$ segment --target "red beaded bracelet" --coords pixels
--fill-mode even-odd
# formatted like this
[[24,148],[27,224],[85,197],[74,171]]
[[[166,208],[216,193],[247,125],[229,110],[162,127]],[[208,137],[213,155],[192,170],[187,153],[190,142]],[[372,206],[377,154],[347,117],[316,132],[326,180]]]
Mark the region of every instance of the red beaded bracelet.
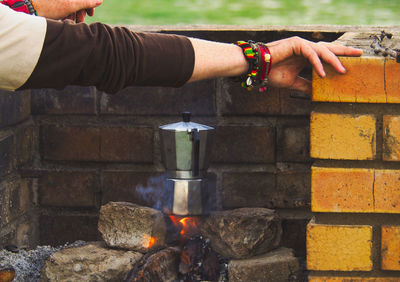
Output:
[[252,41],[237,41],[235,44],[242,48],[244,56],[249,64],[249,68],[248,73],[240,77],[241,82],[241,86],[251,91],[254,87],[259,86],[259,91],[262,92],[266,91],[267,77],[270,71],[271,67],[271,56],[270,52],[268,48],[265,44],[261,43],[256,43]]
[[0,3],[5,5],[18,12],[22,12],[27,14],[36,15],[37,15],[37,13],[33,6],[32,2],[28,0],[1,0]]

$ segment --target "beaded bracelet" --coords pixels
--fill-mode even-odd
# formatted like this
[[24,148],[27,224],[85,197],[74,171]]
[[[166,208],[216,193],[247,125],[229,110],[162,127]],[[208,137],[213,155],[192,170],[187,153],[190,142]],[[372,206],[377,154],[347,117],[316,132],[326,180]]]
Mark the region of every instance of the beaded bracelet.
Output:
[[265,44],[261,43],[256,43],[252,41],[237,41],[235,44],[242,48],[244,56],[249,64],[249,68],[247,74],[240,77],[241,82],[241,86],[245,88],[250,91],[256,86],[260,86],[259,91],[262,92],[266,91],[267,77],[270,71],[271,65],[271,57],[270,52],[268,48]]
[[31,1],[29,0],[2,0],[0,3],[5,5],[18,12],[22,12],[27,14],[36,15],[37,17],[37,13]]

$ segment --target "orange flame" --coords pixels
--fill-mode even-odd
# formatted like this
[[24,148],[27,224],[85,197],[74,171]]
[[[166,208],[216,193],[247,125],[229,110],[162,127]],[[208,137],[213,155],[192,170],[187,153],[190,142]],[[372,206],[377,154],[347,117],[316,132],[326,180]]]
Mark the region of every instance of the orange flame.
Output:
[[157,238],[155,237],[153,237],[147,234],[144,234],[142,238],[142,243],[143,247],[147,247],[149,249],[153,247],[157,241]]
[[148,247],[149,249],[154,246],[157,240],[155,237],[150,237],[149,240]]
[[179,229],[180,229],[180,234],[183,238],[187,238],[196,234],[197,234],[197,230],[198,218],[196,217],[186,217],[182,218],[177,216],[170,215],[170,217],[175,226]]

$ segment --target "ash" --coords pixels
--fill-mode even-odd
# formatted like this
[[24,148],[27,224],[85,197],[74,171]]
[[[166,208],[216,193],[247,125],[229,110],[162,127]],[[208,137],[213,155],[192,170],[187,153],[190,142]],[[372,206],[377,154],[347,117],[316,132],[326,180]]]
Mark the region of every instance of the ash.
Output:
[[64,249],[74,247],[78,247],[83,245],[86,243],[83,241],[76,241],[76,242],[56,247],[46,246],[38,246],[36,249],[27,251],[25,250],[17,250],[9,251],[4,249],[0,251],[0,270],[10,268],[15,269],[16,275],[13,281],[18,282],[35,282],[39,281],[40,275],[41,270],[45,263],[48,257],[54,253]]

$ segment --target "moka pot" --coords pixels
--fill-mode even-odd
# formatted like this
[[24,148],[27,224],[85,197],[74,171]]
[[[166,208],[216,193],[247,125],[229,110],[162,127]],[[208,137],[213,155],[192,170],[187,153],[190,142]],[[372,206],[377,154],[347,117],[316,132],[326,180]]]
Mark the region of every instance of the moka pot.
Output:
[[205,207],[207,200],[207,172],[211,150],[212,139],[214,134],[214,128],[209,126],[196,123],[190,121],[191,113],[185,111],[182,115],[182,121],[176,123],[164,125],[159,128],[161,143],[161,151],[163,163],[167,171],[167,178],[165,182],[165,186],[164,209],[169,213],[177,215],[202,215],[208,207]]

